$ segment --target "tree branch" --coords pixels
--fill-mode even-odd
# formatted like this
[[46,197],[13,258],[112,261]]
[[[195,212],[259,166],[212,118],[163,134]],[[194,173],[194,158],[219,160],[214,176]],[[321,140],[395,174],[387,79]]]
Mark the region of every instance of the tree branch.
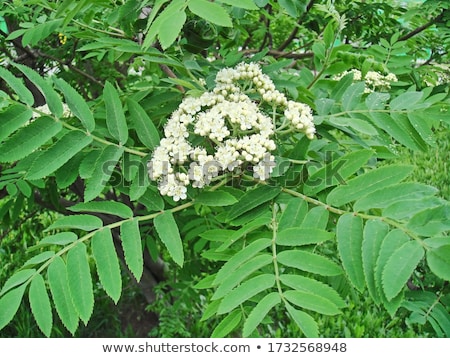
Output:
[[[297,60],[314,57],[313,56],[313,52],[298,53],[288,52],[284,52],[276,50],[269,50],[267,54],[271,56],[273,56],[277,58],[288,58]],[[244,55],[257,53],[260,52],[258,49],[249,49],[243,51]]]
[[430,27],[441,20],[443,18],[444,12],[444,10],[441,14],[432,19],[424,25],[420,26],[408,33],[399,38],[399,41],[404,41],[409,39],[423,31]]

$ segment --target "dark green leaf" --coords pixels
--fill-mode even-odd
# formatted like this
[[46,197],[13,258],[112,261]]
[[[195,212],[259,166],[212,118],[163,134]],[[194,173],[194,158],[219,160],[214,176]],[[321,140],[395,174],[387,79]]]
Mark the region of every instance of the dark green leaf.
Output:
[[67,255],[67,268],[68,282],[73,303],[81,319],[84,323],[86,325],[93,312],[94,304],[94,298],[92,282],[86,247],[83,243],[79,243],[70,249]]
[[279,293],[273,292],[267,295],[259,301],[252,311],[248,316],[244,324],[243,329],[243,337],[247,337],[251,335],[251,334],[261,322],[272,308],[280,303],[281,301]]
[[144,109],[141,107],[139,103],[130,98],[127,98],[127,102],[128,108],[130,115],[131,120],[135,128],[138,137],[141,142],[149,149],[153,149],[159,144],[160,140],[159,134],[155,126],[152,121],[148,116]]
[[184,261],[184,255],[183,244],[179,232],[177,224],[171,211],[166,211],[154,218],[154,225],[157,232],[161,240],[164,244],[173,260],[182,268]]
[[33,279],[30,286],[29,291],[29,299],[31,310],[38,326],[45,336],[49,337],[50,336],[53,323],[52,315],[52,311],[50,301],[45,284],[43,277],[39,273]]
[[143,255],[141,239],[138,220],[134,219],[134,220],[124,222],[121,226],[120,229],[122,245],[124,251],[125,261],[128,267],[138,282],[142,276],[144,263],[143,260]]
[[102,285],[106,293],[112,298],[115,303],[117,303],[120,297],[122,289],[122,283],[120,267],[111,232],[110,228],[104,228],[95,233],[91,241],[92,251],[96,264],[98,274]]
[[86,203],[79,203],[68,208],[70,211],[77,212],[92,212],[96,213],[97,212],[104,213],[120,217],[125,219],[133,217],[133,213],[130,207],[120,202],[110,201],[94,201]]
[[343,266],[348,277],[353,286],[361,292],[364,290],[365,283],[362,259],[363,224],[363,222],[361,218],[350,213],[348,213],[341,216],[338,221],[336,231],[339,255],[340,255]]
[[49,117],[39,117],[27,126],[21,128],[4,142],[0,147],[1,148],[0,155],[0,162],[13,162],[23,158],[30,154],[58,133],[62,128],[61,123],[55,121]]
[[34,102],[34,98],[32,94],[24,84],[22,80],[16,77],[2,66],[0,69],[0,78],[5,81],[18,96],[21,101],[27,105],[32,106]]
[[103,226],[102,220],[95,216],[82,214],[80,215],[74,215],[62,217],[56,220],[53,224],[48,227],[45,231],[48,231],[58,229],[78,229],[86,231],[91,231],[99,228]]
[[334,234],[321,229],[309,228],[297,227],[293,227],[280,231],[277,235],[276,242],[278,245],[291,246],[298,246],[303,245],[316,244],[321,243],[325,241],[330,240],[334,237]]
[[303,271],[314,273],[324,276],[334,276],[342,274],[342,269],[335,263],[327,258],[314,253],[298,250],[286,250],[288,251],[283,251],[277,254],[277,261],[282,264],[287,266],[292,267],[299,269]]
[[22,38],[22,44],[25,48],[28,45],[34,46],[38,44],[42,40],[48,37],[52,33],[59,27],[60,27],[64,19],[61,18],[53,20],[49,20],[38,24],[32,28],[28,29],[24,34]]
[[127,142],[128,138],[128,129],[123,109],[119,95],[115,87],[111,83],[107,81],[104,88],[103,94],[103,98],[105,103],[106,109],[106,123],[109,131],[113,138],[119,141],[119,143],[123,145]]

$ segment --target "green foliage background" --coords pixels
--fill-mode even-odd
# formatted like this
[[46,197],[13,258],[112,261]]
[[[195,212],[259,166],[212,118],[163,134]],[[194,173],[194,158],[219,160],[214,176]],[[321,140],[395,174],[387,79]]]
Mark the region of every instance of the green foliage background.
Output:
[[[0,335],[26,337],[41,336],[106,336],[215,337],[235,336],[264,337],[450,337],[450,239],[448,161],[450,8],[446,1],[427,0],[406,6],[396,1],[309,1],[229,0],[79,1],[4,1],[0,13],[5,22],[0,33],[0,209],[1,249]],[[189,188],[187,200],[181,203],[160,195],[156,184],[147,177],[147,162],[163,135],[164,124],[185,96],[197,96],[214,88],[216,72],[243,62],[256,62],[288,98],[311,106],[318,135],[311,141],[302,134],[276,133],[276,169],[269,180],[259,183],[247,171],[226,175],[203,190]],[[334,77],[352,69],[397,75],[398,81],[367,94],[365,81],[356,81],[353,75]],[[118,315],[133,305],[148,319],[144,307],[155,314],[153,328],[122,327]],[[49,114],[41,109],[47,102]]]

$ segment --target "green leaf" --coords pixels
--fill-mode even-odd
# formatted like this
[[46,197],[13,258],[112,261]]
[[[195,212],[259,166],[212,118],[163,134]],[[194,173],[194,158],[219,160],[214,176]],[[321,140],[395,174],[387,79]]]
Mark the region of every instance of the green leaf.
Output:
[[95,164],[94,170],[91,177],[87,180],[86,185],[84,196],[85,202],[91,201],[101,194],[102,191],[108,182],[112,174],[117,163],[121,157],[124,151],[124,147],[118,147],[109,145],[103,149]]
[[304,186],[304,193],[307,195],[311,195],[319,192],[328,187],[340,184],[345,184],[345,179],[363,167],[374,154],[372,150],[363,149],[349,153],[337,159],[316,171],[308,178]]
[[219,190],[215,191],[203,191],[195,198],[195,202],[199,204],[211,206],[227,206],[235,204],[238,200],[234,196],[227,192]]
[[350,111],[354,109],[360,102],[360,100],[364,92],[365,88],[365,83],[363,82],[359,82],[353,84],[346,89],[343,94],[341,99],[342,103],[342,108],[346,111]]
[[133,274],[137,281],[139,281],[142,275],[144,262],[143,261],[143,255],[141,239],[139,228],[139,224],[138,220],[134,219],[134,220],[124,222],[121,226],[120,229],[122,245],[124,251],[125,261],[128,267]]
[[321,314],[328,315],[336,315],[342,312],[329,300],[314,293],[303,291],[298,291],[290,290],[283,293],[283,296],[290,302],[294,304],[299,307],[317,312]]
[[424,94],[423,92],[406,92],[401,94],[390,102],[390,106],[391,110],[403,110],[407,109],[409,110],[414,108],[414,105],[420,102]]
[[34,180],[46,177],[58,169],[84,148],[92,142],[93,138],[80,131],[70,131],[63,136],[49,148],[41,153],[34,161],[26,176],[26,179]]
[[354,205],[354,211],[361,211],[373,208],[385,208],[394,203],[403,200],[419,199],[427,196],[436,195],[439,189],[420,183],[400,183],[378,190],[367,195],[356,201]]
[[450,281],[450,245],[444,245],[446,246],[441,246],[437,248],[433,248],[427,251],[427,262],[429,267],[434,274],[439,277],[445,280]]
[[330,98],[335,100],[336,101],[340,101],[344,93],[347,89],[348,87],[352,85],[353,81],[353,73],[350,73],[346,75],[341,79],[339,81],[333,89],[330,95]]
[[17,68],[36,86],[43,95],[50,110],[58,119],[63,115],[63,107],[62,102],[60,97],[50,84],[37,73],[37,72],[26,66],[18,64],[12,64]]
[[233,27],[232,21],[227,11],[223,7],[216,3],[210,2],[206,0],[189,0],[188,5],[190,11],[196,15],[210,22],[220,26],[227,27]]
[[230,5],[236,7],[249,10],[256,10],[260,9],[256,5],[253,0],[238,0],[240,1],[233,0],[218,0],[218,2]]
[[71,297],[66,266],[63,260],[60,256],[56,256],[52,262],[48,267],[47,271],[49,284],[56,310],[62,322],[72,335],[74,334],[78,326],[78,316]]
[[216,300],[209,303],[205,309],[201,318],[200,321],[203,322],[207,320],[213,316],[216,315],[217,311],[218,308],[221,302],[220,300]]
[[413,166],[399,165],[390,165],[378,168],[356,177],[348,181],[346,185],[339,186],[331,191],[327,198],[327,203],[334,206],[340,206],[365,196],[375,191],[397,183],[407,177],[413,170]]
[[6,138],[12,133],[29,121],[32,117],[33,112],[28,108],[22,105],[14,104],[7,108],[7,109],[0,113],[0,141],[2,141]]
[[421,235],[426,236],[432,236],[437,235],[443,232],[450,230],[450,205],[447,204],[437,207],[424,210],[414,215],[407,224],[407,228]]
[[86,231],[91,231],[99,228],[103,226],[102,220],[95,216],[89,215],[79,214],[81,215],[74,215],[62,217],[56,220],[53,224],[48,227],[45,231],[48,231],[58,229],[78,229]]
[[212,333],[210,338],[221,338],[225,337],[232,331],[237,327],[241,320],[242,316],[241,310],[235,310],[224,318],[216,327]]
[[436,142],[435,140],[435,136],[432,130],[432,123],[429,118],[429,117],[426,113],[417,111],[408,112],[408,118],[411,124],[417,132],[421,137],[428,145],[435,146]]
[[72,87],[65,81],[60,78],[53,77],[53,80],[56,86],[64,94],[65,100],[71,111],[81,122],[84,128],[90,133],[94,132],[95,126],[95,121],[92,113],[88,105],[81,95]]
[[68,282],[73,303],[75,308],[84,324],[86,325],[93,312],[94,304],[94,298],[91,274],[88,259],[86,246],[80,242],[72,248],[69,251],[67,255],[67,268]]
[[37,45],[40,41],[48,37],[52,33],[59,27],[60,27],[64,19],[60,18],[59,19],[51,20],[38,24],[32,28],[28,29],[24,34],[22,38],[22,44],[25,48],[28,45],[33,46]]
[[392,253],[384,268],[382,275],[383,288],[387,299],[390,300],[397,296],[399,292],[403,289],[406,283],[411,276],[414,270],[424,255],[424,249],[418,241],[413,240],[404,244]]
[[[272,255],[267,253],[268,254],[261,254],[254,257],[243,264],[221,282],[211,299],[215,300],[223,297],[228,293],[241,282],[250,275],[261,268],[269,265],[272,263],[273,259]],[[214,276],[215,281],[216,276]]]
[[250,259],[258,254],[258,253],[271,245],[271,239],[262,238],[255,241],[251,243],[247,246],[239,251],[230,258],[220,269],[217,273],[214,283],[217,284],[221,283],[226,278],[239,268],[243,264]]
[[314,273],[324,276],[334,276],[342,274],[342,269],[335,263],[327,258],[314,253],[298,250],[287,250],[281,252],[277,254],[277,261],[282,264],[287,266],[292,267],[299,269],[303,271]]
[[113,300],[117,304],[121,294],[122,288],[122,283],[120,267],[110,228],[104,228],[94,234],[91,242],[92,252],[95,260],[100,281],[105,291]]
[[144,109],[141,107],[139,103],[130,98],[127,98],[127,102],[128,110],[130,114],[130,118],[134,126],[137,135],[140,141],[149,149],[153,149],[159,145],[160,139],[159,134],[155,126],[152,121],[148,116]]
[[334,234],[323,230],[313,228],[309,228],[293,227],[280,231],[277,235],[276,242],[278,245],[291,246],[296,246],[314,244],[322,243],[322,242],[330,240],[334,237]]
[[133,212],[130,207],[120,202],[110,201],[93,201],[86,203],[79,203],[68,208],[71,212],[85,212],[104,213],[116,216],[125,219],[133,217]]
[[1,150],[0,153],[0,162],[14,162],[27,156],[33,152],[59,132],[62,128],[61,122],[55,122],[51,117],[39,117],[27,126],[21,128],[4,142],[0,146]]
[[71,232],[62,232],[54,235],[48,236],[43,239],[39,242],[39,245],[43,244],[48,245],[61,245],[63,246],[73,242],[77,240],[78,239],[77,235]]
[[53,257],[55,255],[54,251],[45,251],[41,253],[40,253],[37,255],[26,261],[24,265],[22,266],[25,267],[34,266],[46,261]]
[[101,156],[104,149],[103,147],[103,150],[93,148],[93,149],[88,151],[88,152],[82,159],[79,166],[79,174],[82,179],[86,179],[91,178],[96,167],[96,164]]
[[0,296],[4,295],[7,291],[15,287],[20,285],[26,281],[35,274],[36,270],[34,269],[24,269],[15,273],[9,278],[7,280],[2,288],[0,292]]
[[50,301],[45,284],[43,277],[39,273],[33,279],[30,286],[29,291],[29,299],[31,310],[38,326],[45,336],[49,337],[51,333],[53,322],[52,315],[52,311]]
[[364,228],[362,247],[362,257],[365,280],[368,288],[368,292],[377,305],[381,302],[375,282],[375,267],[383,240],[386,236],[389,230],[389,226],[380,220],[368,220]]
[[292,0],[280,0],[278,1],[281,7],[285,10],[287,14],[294,18],[297,18],[299,14],[298,11],[297,5],[298,1]]
[[346,307],[346,304],[339,294],[332,288],[324,283],[311,278],[295,274],[281,274],[280,277],[280,281],[284,284],[298,291],[302,291],[318,295],[325,299],[329,300],[334,306],[338,308],[342,308]]
[[341,216],[338,221],[336,231],[339,255],[340,255],[343,266],[348,277],[353,286],[361,292],[364,290],[365,283],[362,259],[363,224],[363,220],[361,218],[350,213],[348,213]]
[[171,211],[166,211],[154,218],[154,225],[157,232],[161,240],[164,244],[173,260],[182,268],[184,261],[184,255],[183,244],[179,232],[177,224]]
[[244,324],[243,329],[243,337],[249,337],[251,334],[266,316],[273,307],[281,303],[280,294],[277,292],[270,293],[260,300],[248,316]]
[[329,218],[329,212],[325,207],[321,206],[317,206],[308,211],[301,225],[301,227],[306,228],[315,228],[325,230],[327,226]]
[[289,304],[286,304],[286,308],[288,312],[294,321],[305,335],[306,337],[311,338],[315,338],[319,337],[318,326],[315,320],[308,314],[302,311],[296,309]]
[[119,141],[122,145],[126,143],[128,139],[128,129],[123,109],[119,95],[115,87],[111,83],[107,81],[104,88],[103,94],[103,98],[105,103],[106,109],[106,122],[108,130],[112,137]]
[[26,285],[22,285],[10,291],[0,298],[0,330],[4,328],[14,317],[19,307],[23,297]]
[[16,77],[10,72],[3,67],[0,67],[0,78],[5,81],[18,96],[21,101],[27,105],[32,106],[34,102],[34,98],[32,94],[24,84],[22,80]]
[[170,47],[179,35],[186,21],[186,14],[184,11],[180,11],[175,13],[160,24],[158,36],[162,49],[164,50]]
[[225,296],[222,301],[218,309],[217,313],[220,314],[228,313],[241,304],[257,294],[263,291],[272,287],[275,283],[275,276],[272,274],[261,274],[261,275],[251,278],[238,286]]
[[283,211],[278,224],[278,230],[281,231],[285,229],[293,227],[300,226],[308,210],[308,206],[306,201],[301,198],[292,198],[288,203]]
[[367,97],[365,101],[365,103],[369,110],[377,110],[384,109],[387,101],[388,101],[390,97],[390,93],[386,93],[372,92]]
[[329,122],[337,126],[349,127],[350,128],[360,132],[361,133],[366,134],[370,136],[378,135],[378,132],[373,125],[371,125],[368,121],[356,118],[336,117],[330,117]]
[[272,187],[263,185],[256,188],[247,192],[240,198],[239,202],[235,204],[229,209],[228,213],[227,220],[230,221],[266,202],[271,200],[277,196],[280,192],[282,188],[276,187]]

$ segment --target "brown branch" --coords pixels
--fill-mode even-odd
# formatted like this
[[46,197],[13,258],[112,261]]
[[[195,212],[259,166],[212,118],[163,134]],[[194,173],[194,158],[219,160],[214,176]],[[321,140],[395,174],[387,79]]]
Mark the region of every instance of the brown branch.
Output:
[[315,0],[310,0],[310,1],[307,6],[305,12],[300,16],[295,27],[291,33],[285,41],[279,46],[277,50],[279,51],[283,51],[292,41],[297,35],[299,28],[300,25],[304,19],[305,15],[309,12],[313,5]]
[[[284,52],[276,50],[269,50],[267,54],[271,56],[273,56],[277,58],[286,58],[298,60],[309,58],[313,57],[313,52],[297,53],[288,52]],[[243,50],[244,55],[257,53],[261,51],[254,49]]]
[[[164,64],[160,64],[160,67],[163,72],[167,74],[168,77],[176,79],[178,78],[174,73],[168,66]],[[177,89],[182,93],[185,93],[185,88],[180,85],[176,85]]]
[[408,33],[399,38],[399,41],[404,41],[409,39],[423,31],[430,27],[441,20],[443,18],[444,12],[442,12],[442,13],[425,24],[421,26],[420,26]]

